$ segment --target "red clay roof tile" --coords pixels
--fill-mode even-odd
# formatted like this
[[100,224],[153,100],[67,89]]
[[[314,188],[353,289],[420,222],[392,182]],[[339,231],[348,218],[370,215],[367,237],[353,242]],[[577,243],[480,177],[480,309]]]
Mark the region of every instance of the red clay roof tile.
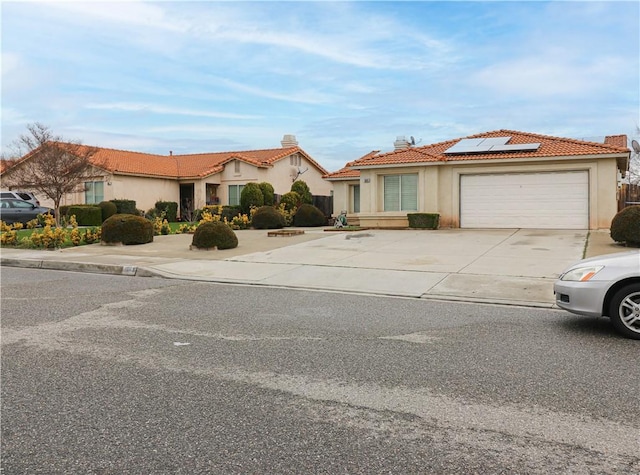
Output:
[[96,153],[90,158],[93,164],[110,172],[136,175],[175,178],[187,178],[204,177],[222,171],[226,163],[232,160],[240,160],[260,168],[270,167],[277,161],[297,152],[301,154],[322,173],[327,174],[326,170],[301,149],[296,147],[256,150],[174,155],[159,155],[95,147],[91,147],[96,149]]
[[[435,162],[473,161],[482,160],[496,160],[587,155],[593,155],[612,154],[628,152],[626,145],[626,136],[615,136],[625,138],[613,140],[616,143],[598,143],[509,130],[498,130],[424,146],[405,149],[372,156],[366,156],[352,162],[349,167],[358,169],[370,166],[387,165],[396,165]],[[498,137],[505,137],[510,136],[509,144],[517,144],[540,143],[540,147],[533,151],[491,152],[468,154],[444,154],[445,151],[462,139]]]

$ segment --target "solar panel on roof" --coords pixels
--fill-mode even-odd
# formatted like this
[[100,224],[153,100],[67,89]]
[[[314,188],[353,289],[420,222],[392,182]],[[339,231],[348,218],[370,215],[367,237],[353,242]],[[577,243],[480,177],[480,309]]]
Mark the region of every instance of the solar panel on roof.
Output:
[[489,137],[486,138],[462,139],[442,153],[447,154],[473,154],[489,152],[514,151],[526,151],[537,150],[541,143],[517,144],[507,144],[511,137]]

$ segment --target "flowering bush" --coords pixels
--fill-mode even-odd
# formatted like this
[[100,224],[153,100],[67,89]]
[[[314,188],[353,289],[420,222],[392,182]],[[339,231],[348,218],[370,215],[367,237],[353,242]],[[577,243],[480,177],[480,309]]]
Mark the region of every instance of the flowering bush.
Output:
[[159,234],[166,235],[171,234],[171,228],[168,221],[165,217],[164,210],[160,216],[155,216],[153,223],[154,235],[161,235]]
[[99,228],[88,228],[82,237],[82,240],[87,244],[92,244],[101,240],[101,229]]
[[285,222],[285,226],[291,226],[293,223],[294,217],[297,211],[297,207],[289,208],[284,203],[280,203],[277,209],[284,218]]
[[17,244],[17,231],[7,226],[3,221],[2,233],[0,236],[0,244],[12,246]]
[[196,228],[197,228],[197,224],[181,224],[175,233],[180,234],[192,234],[194,233]]
[[30,237],[31,242],[37,247],[48,249],[60,248],[67,238],[67,232],[62,228],[53,228],[48,224],[44,226],[41,233],[34,231]]

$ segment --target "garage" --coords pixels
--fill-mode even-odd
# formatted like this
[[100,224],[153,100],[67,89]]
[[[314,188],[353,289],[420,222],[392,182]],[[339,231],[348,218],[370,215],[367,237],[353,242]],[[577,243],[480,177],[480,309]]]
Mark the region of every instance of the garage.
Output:
[[589,176],[587,171],[574,171],[568,172],[479,174],[469,175],[461,175],[460,188],[460,226],[464,228],[531,228],[564,229],[589,229]]

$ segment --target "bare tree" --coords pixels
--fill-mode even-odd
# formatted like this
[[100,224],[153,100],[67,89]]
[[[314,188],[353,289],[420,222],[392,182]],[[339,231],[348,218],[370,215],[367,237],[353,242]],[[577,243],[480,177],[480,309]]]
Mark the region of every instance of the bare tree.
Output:
[[56,224],[59,224],[59,211],[62,198],[69,193],[84,191],[84,183],[95,173],[94,166],[98,165],[91,160],[97,151],[96,148],[83,145],[78,142],[65,141],[60,137],[53,134],[49,128],[39,123],[35,123],[27,126],[28,134],[21,135],[13,145],[14,158],[9,158],[4,161],[5,168],[2,172],[2,185],[17,188],[22,188],[39,192],[53,201],[55,210]]
[[[640,153],[636,152],[632,146],[631,151],[629,166],[629,183],[635,185],[640,185]],[[640,127],[636,125],[636,136],[640,138]]]

